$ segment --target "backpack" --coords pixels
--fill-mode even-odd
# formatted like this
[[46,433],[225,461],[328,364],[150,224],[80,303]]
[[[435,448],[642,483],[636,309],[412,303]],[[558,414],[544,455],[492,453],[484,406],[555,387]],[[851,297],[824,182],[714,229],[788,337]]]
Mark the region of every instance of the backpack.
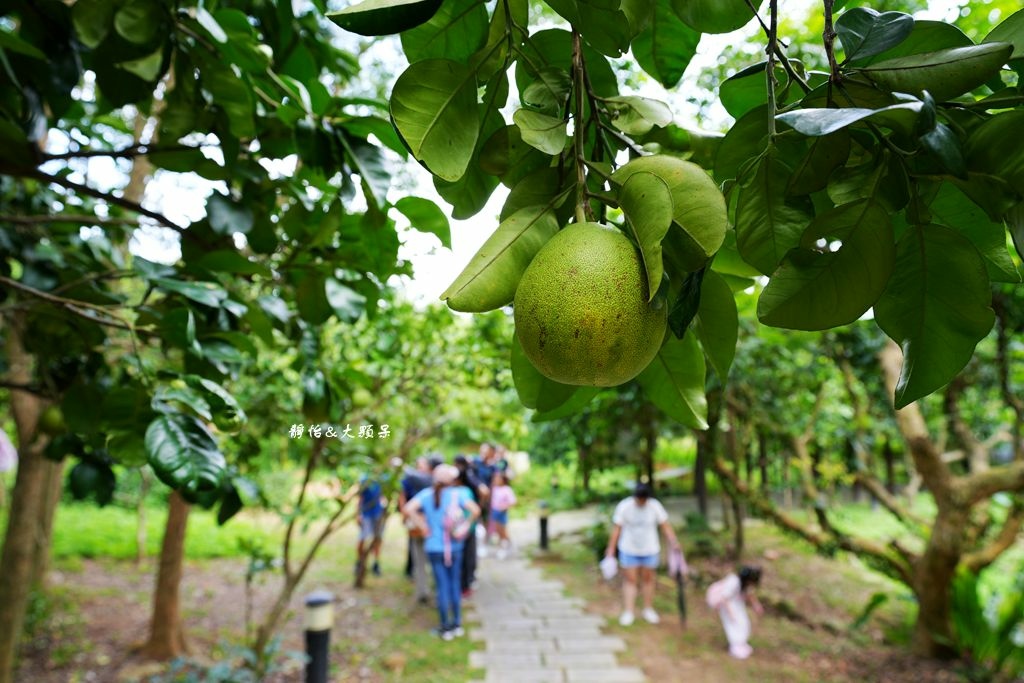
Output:
[[443,513],[442,524],[444,535],[444,558],[446,566],[451,566],[451,541],[464,541],[468,537],[472,527],[470,517],[460,504],[458,496],[453,493]]

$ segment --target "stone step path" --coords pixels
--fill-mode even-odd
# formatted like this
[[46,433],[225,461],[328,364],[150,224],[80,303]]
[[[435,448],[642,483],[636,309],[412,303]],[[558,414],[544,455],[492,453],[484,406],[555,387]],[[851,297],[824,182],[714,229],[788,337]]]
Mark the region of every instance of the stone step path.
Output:
[[647,680],[640,668],[619,666],[615,653],[626,649],[623,639],[603,634],[604,618],[585,613],[582,599],[565,596],[562,582],[544,578],[540,570],[531,566],[527,560],[516,557],[501,560],[481,557],[473,599],[466,605],[469,637],[479,642],[483,650],[470,653],[469,664],[472,669],[484,669],[483,683],[639,683]]

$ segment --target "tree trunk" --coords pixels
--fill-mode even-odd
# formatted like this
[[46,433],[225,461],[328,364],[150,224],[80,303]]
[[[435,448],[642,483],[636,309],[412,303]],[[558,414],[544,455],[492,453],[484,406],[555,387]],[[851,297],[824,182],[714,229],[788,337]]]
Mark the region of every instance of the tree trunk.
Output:
[[136,507],[137,514],[136,537],[136,564],[141,565],[145,558],[146,552],[147,535],[146,518],[146,507],[145,505],[150,482],[143,469],[139,469],[140,483],[140,492]]
[[[18,465],[0,564],[0,679],[0,683],[12,683],[14,679],[14,664],[23,627],[25,613],[38,559],[37,542],[45,505],[48,499],[48,473],[56,465],[42,455],[48,439],[36,435],[38,420],[44,408],[44,401],[32,394],[11,389],[10,402],[18,438]],[[14,384],[29,384],[32,379],[32,359],[22,343],[20,325],[15,321],[9,327],[6,346],[10,381]]]
[[152,659],[165,660],[179,656],[187,650],[181,616],[179,590],[183,572],[184,546],[188,518],[190,507],[175,490],[170,496],[168,516],[162,544],[157,580],[154,592],[152,617],[149,638],[142,648],[143,655]]
[[590,481],[591,471],[589,459],[589,447],[584,445],[578,448],[578,467],[581,472],[583,492],[590,493]]
[[923,554],[916,564],[913,589],[920,605],[913,637],[913,649],[917,654],[929,657],[950,658],[956,654],[952,647],[951,604],[951,589],[956,570],[962,555],[963,531],[967,525],[967,514],[961,511],[939,508],[930,538]]
[[286,612],[296,587],[301,579],[301,576],[285,576],[282,588],[272,606],[257,629],[256,641],[253,646],[253,650],[257,655],[259,667],[263,665],[263,657],[273,635],[277,630],[279,624]]
[[895,459],[892,447],[889,441],[885,440],[883,450],[883,455],[885,467],[885,475],[886,487],[891,494],[896,494],[895,465]]
[[643,412],[643,418],[644,422],[643,426],[645,446],[643,452],[643,462],[646,478],[653,488],[655,484],[654,475],[654,454],[656,449],[658,436],[657,431],[657,426],[652,407],[649,404]]
[[[855,450],[855,446],[852,440],[847,439],[845,443],[845,465],[847,472],[854,472],[857,468],[857,458]],[[854,481],[852,488],[852,499],[854,503],[860,502],[862,495],[862,487],[859,482]]]
[[770,488],[768,466],[767,443],[767,435],[759,429],[757,433],[759,456],[758,460],[760,471],[760,485],[762,494],[767,494]]
[[47,582],[47,576],[51,554],[53,524],[63,488],[63,473],[64,465],[63,461],[57,462],[44,458],[44,499],[41,507],[36,531],[32,573],[32,584],[38,586],[45,586]]
[[792,508],[793,504],[793,493],[790,486],[790,455],[788,450],[784,450],[782,460],[781,482],[783,497],[783,508]]
[[708,440],[710,440],[707,431],[697,433],[697,448],[694,473],[693,493],[697,500],[699,513],[707,519],[708,513],[707,486],[706,476],[707,462],[709,451]]

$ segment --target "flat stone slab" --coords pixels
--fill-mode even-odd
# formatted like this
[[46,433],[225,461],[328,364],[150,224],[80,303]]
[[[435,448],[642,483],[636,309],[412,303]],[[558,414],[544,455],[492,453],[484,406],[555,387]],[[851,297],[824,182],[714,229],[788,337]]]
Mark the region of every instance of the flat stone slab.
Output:
[[484,679],[485,683],[565,683],[566,677],[562,670],[558,669],[520,669],[513,671],[488,671]]
[[526,653],[494,652],[470,652],[469,657],[469,668],[492,668],[514,670],[522,668],[530,669],[542,666],[541,656],[540,652]]
[[644,683],[648,680],[641,669],[630,667],[619,667],[612,669],[569,669],[566,673],[568,683]]
[[556,638],[556,645],[557,651],[571,653],[614,652],[624,651],[627,645],[621,638],[614,636],[601,636],[593,638],[575,638],[570,636],[565,638]]
[[575,668],[617,668],[617,661],[615,655],[609,652],[600,653],[596,652],[580,653],[553,652],[543,654],[544,665],[568,669]]
[[555,652],[557,648],[556,643],[549,639],[495,639],[486,641],[486,652],[531,653]]
[[585,612],[586,602],[580,598],[567,596],[560,581],[550,579],[522,558],[499,560],[489,557],[481,560],[476,588],[467,608],[474,623],[469,628],[469,638],[478,643],[477,650],[469,654],[469,668],[485,672],[476,676],[478,683],[639,683],[647,680],[640,668],[619,666],[615,653],[627,650],[622,638],[605,634],[602,629],[608,625],[608,618]]

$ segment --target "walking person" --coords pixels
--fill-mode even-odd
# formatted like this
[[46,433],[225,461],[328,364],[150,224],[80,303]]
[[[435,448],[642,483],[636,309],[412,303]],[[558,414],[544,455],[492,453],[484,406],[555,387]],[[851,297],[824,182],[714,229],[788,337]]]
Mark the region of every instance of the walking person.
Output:
[[436,631],[441,638],[447,641],[464,634],[461,618],[461,600],[460,579],[466,534],[470,534],[469,527],[479,517],[480,509],[467,488],[457,484],[459,473],[456,467],[442,463],[433,470],[433,485],[417,494],[404,506],[403,511],[406,515],[418,521],[425,534],[425,548],[435,579],[437,608],[440,622]]
[[[475,503],[481,510],[489,499],[490,493],[488,485],[480,480],[470,466],[469,460],[464,455],[457,455],[455,459],[455,465],[458,471],[458,483],[470,491]],[[475,577],[477,562],[477,544],[476,525],[474,524],[466,541],[463,556],[463,569],[461,577],[461,587],[462,597],[466,598],[471,595]]]
[[746,609],[746,603],[759,615],[763,614],[763,608],[756,596],[755,589],[759,586],[762,572],[758,566],[742,566],[736,573],[732,573],[709,586],[706,595],[708,606],[718,611],[729,646],[729,651],[732,656],[739,659],[747,659],[752,653],[752,649],[748,642],[752,631],[750,618]]
[[419,492],[431,487],[432,479],[430,461],[425,457],[418,457],[414,468],[408,468],[400,483],[399,502],[399,510],[403,511],[403,517],[408,534],[408,546],[406,575],[413,579],[415,599],[419,604],[426,604],[429,600],[429,588],[427,574],[428,562],[424,545],[425,539],[424,533],[417,521],[404,513],[405,505]]
[[376,577],[381,575],[379,560],[387,500],[383,495],[380,483],[363,475],[361,479],[361,488],[357,514],[357,521],[359,528],[356,569],[356,586],[361,587],[365,573],[367,560],[373,556],[372,572]]
[[505,559],[511,546],[507,530],[509,514],[509,508],[516,504],[517,500],[515,493],[509,484],[505,471],[497,471],[494,476],[490,499],[491,507],[491,523],[494,528],[494,532],[499,539],[498,559]]
[[623,577],[623,610],[619,620],[621,626],[628,626],[634,623],[634,612],[638,589],[642,597],[643,607],[641,615],[648,623],[657,624],[661,620],[653,606],[655,571],[659,562],[660,546],[658,533],[660,529],[670,550],[679,549],[678,540],[668,520],[668,514],[660,502],[653,498],[650,484],[638,483],[632,496],[619,502],[613,514],[613,527],[605,554],[607,558],[614,558],[617,550]]

